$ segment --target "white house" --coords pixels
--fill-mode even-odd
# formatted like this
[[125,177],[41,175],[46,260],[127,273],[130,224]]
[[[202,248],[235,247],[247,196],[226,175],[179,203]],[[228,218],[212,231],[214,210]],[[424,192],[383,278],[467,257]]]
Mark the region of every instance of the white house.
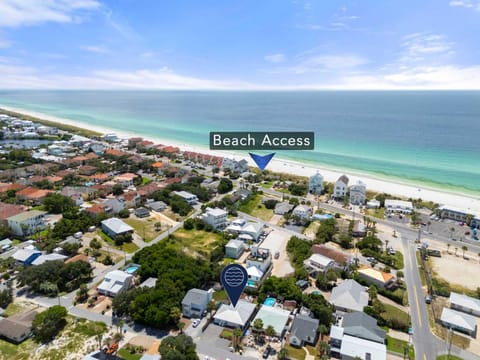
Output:
[[275,331],[276,336],[280,337],[284,334],[290,315],[290,311],[285,310],[277,307],[273,307],[265,305],[262,305],[255,318],[254,321],[257,319],[261,319],[263,323],[263,329],[265,329],[269,326],[272,326]]
[[320,254],[312,254],[308,259],[304,260],[304,266],[309,274],[313,276],[317,276],[318,274],[326,272],[329,269],[333,268],[335,264],[334,260]]
[[215,230],[220,230],[224,229],[227,225],[227,218],[228,212],[222,209],[218,208],[211,208],[207,207],[204,214],[202,214],[201,219],[206,223],[212,226]]
[[198,197],[195,195],[191,193],[184,191],[173,191],[174,194],[181,197],[182,198],[189,204],[191,205],[194,204],[198,202]]
[[449,300],[450,306],[453,309],[477,316],[480,316],[480,300],[466,295],[453,292],[451,292]]
[[380,201],[379,201],[375,199],[371,199],[373,200],[369,200],[366,204],[366,207],[372,209],[376,209],[380,208],[381,204]]
[[126,291],[132,287],[133,283],[133,275],[127,273],[119,270],[115,270],[106,274],[103,281],[97,288],[98,293],[107,296],[114,297],[120,293]]
[[308,219],[310,215],[311,211],[311,210],[308,206],[300,204],[301,205],[298,205],[293,209],[292,214],[293,216],[303,220],[304,219]]
[[408,214],[412,213],[413,209],[413,205],[412,202],[408,201],[389,199],[385,199],[385,211],[388,212],[394,212]]
[[13,216],[7,218],[8,225],[14,234],[21,237],[30,235],[42,230],[46,229],[45,218],[46,211],[32,210],[30,211],[26,211]]
[[214,316],[214,323],[218,325],[223,327],[238,328],[244,329],[248,326],[251,319],[256,309],[256,305],[252,303],[248,302],[244,300],[239,300],[235,308],[230,303],[229,305],[223,304],[221,306],[217,311]]
[[242,254],[245,248],[245,244],[243,241],[235,239],[231,239],[225,246],[225,256],[229,258],[236,259],[238,259]]
[[251,266],[247,268],[248,279],[250,280],[249,286],[252,285],[256,286],[257,283],[263,278],[264,274],[262,271],[255,266]]
[[459,311],[454,310],[447,308],[443,308],[441,316],[440,321],[445,327],[453,329],[467,334],[475,338],[477,331],[477,318]]
[[194,288],[189,290],[184,297],[182,301],[182,312],[184,316],[192,318],[196,317],[198,318],[202,317],[203,312],[207,310],[207,305],[212,299],[212,292]]
[[339,286],[333,287],[329,302],[334,306],[336,310],[339,310],[344,312],[363,311],[364,307],[368,305],[369,299],[369,295],[364,286],[361,285],[354,280],[348,279],[343,281]]
[[255,267],[263,273],[265,274],[269,269],[271,265],[271,259],[272,257],[269,249],[263,248],[259,248],[256,246],[252,246],[250,255],[246,261],[246,268]]
[[340,199],[344,198],[347,194],[348,188],[349,178],[345,175],[341,175],[335,183],[334,188],[333,197],[336,199]]
[[350,188],[350,193],[349,197],[351,205],[362,205],[365,203],[366,199],[366,186],[363,182],[359,181],[357,183],[352,185]]
[[323,191],[323,182],[324,180],[322,175],[317,171],[317,173],[310,177],[309,180],[309,192],[313,194],[321,194]]
[[248,162],[244,159],[243,159],[239,161],[234,160],[236,159],[224,158],[222,164],[222,168],[225,172],[225,170],[230,170],[231,172],[235,172],[240,174],[245,172],[248,171]]
[[113,238],[114,238],[118,235],[121,235],[129,233],[133,233],[134,229],[119,218],[111,218],[101,221],[101,225],[102,231],[103,231],[109,236]]

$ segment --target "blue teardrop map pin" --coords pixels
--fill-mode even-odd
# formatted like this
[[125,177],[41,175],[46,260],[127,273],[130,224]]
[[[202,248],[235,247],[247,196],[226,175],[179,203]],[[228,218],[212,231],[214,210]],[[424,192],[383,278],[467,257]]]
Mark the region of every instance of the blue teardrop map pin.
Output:
[[268,154],[263,156],[251,153],[248,153],[260,169],[261,170],[263,171],[266,167],[275,154],[275,153]]
[[221,282],[234,308],[235,307],[247,283],[248,279],[248,274],[245,268],[238,264],[230,264],[225,267],[222,271],[221,276]]

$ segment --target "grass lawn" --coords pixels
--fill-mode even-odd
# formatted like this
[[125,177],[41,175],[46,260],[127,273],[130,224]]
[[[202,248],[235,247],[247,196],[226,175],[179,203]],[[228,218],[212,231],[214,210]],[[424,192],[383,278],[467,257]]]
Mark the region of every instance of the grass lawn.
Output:
[[306,358],[306,354],[304,349],[302,348],[298,348],[287,345],[286,347],[288,351],[288,357],[291,359],[299,360],[303,360]]
[[436,357],[436,360],[463,360],[463,358],[457,357],[459,356],[451,355],[441,355]]
[[12,240],[12,246],[16,246],[20,244],[22,241],[17,239],[13,239],[15,240]]
[[274,214],[273,210],[266,208],[262,203],[262,195],[257,194],[253,197],[246,203],[240,205],[239,210],[266,221],[270,220]]
[[366,216],[372,216],[377,218],[384,219],[384,214],[385,210],[384,208],[381,208],[377,209],[367,209],[365,213]]
[[415,359],[414,350],[413,346],[411,346],[405,341],[393,338],[387,335],[387,350],[393,352],[403,355],[404,353],[404,349],[407,348],[408,350],[408,358],[409,360],[413,360]]
[[395,259],[395,268],[398,269],[403,269],[404,267],[404,259],[403,255],[400,251],[396,251],[395,255],[393,256]]
[[261,187],[269,189],[272,187],[273,183],[273,181],[269,181],[265,183],[263,182],[262,181]]
[[16,345],[0,339],[0,359],[28,360],[35,351],[38,346],[32,339],[28,339],[18,345]]
[[[385,312],[381,313],[381,317],[387,321],[391,320],[392,319],[397,319],[406,324],[410,324],[410,316],[405,312],[392,305],[388,304],[383,304],[385,308]],[[407,330],[409,329],[405,329],[405,333]]]
[[172,234],[170,240],[167,239],[174,247],[187,253],[199,255],[207,258],[212,250],[218,246],[223,240],[222,234],[193,229],[189,230],[182,228],[180,228]]
[[114,240],[107,235],[102,231],[99,229],[97,229],[97,233],[105,243],[114,248],[117,249],[124,251],[128,253],[132,253],[138,250],[138,246],[133,243],[133,242],[129,243],[125,243],[120,246],[116,246]]
[[13,316],[14,315],[28,310],[33,308],[34,307],[24,303],[14,302],[15,303],[10,303],[6,309],[3,315],[5,317]]
[[145,185],[150,183],[151,182],[153,181],[148,178],[144,177],[142,177],[142,184],[140,185]]
[[122,348],[118,351],[118,355],[125,360],[139,360],[142,356],[142,354],[132,354],[127,350]]
[[124,222],[133,227],[135,231],[138,235],[142,237],[145,242],[149,242],[159,235],[162,229],[167,229],[165,224],[163,224],[158,232],[155,229],[155,224],[160,221],[152,217],[148,218],[140,219],[131,217],[127,219],[123,219]]
[[213,294],[213,299],[216,301],[222,301],[227,299],[228,298],[226,293],[225,290],[221,290],[219,291],[215,291]]

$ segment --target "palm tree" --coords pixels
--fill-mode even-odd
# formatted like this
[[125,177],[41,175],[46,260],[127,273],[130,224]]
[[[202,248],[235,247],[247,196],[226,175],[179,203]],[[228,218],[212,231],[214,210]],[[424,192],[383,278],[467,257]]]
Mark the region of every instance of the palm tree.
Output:
[[276,335],[275,329],[274,329],[272,325],[268,325],[268,326],[265,331],[265,334],[268,336],[272,337]]
[[456,246],[455,248],[455,256],[457,256],[457,252],[458,248]]
[[327,342],[323,341],[321,341],[320,344],[320,355],[323,355],[321,356],[328,354],[329,348],[329,346]]
[[180,334],[183,334],[183,328],[185,327],[185,323],[183,322],[178,322],[177,326],[180,331]]
[[449,251],[451,244],[447,244],[447,252],[449,255]]
[[211,300],[207,305],[207,313],[208,311],[210,318],[212,313],[212,312],[216,310],[217,309],[217,305],[215,301],[213,300]]
[[116,322],[117,332],[120,333],[125,323],[121,318],[120,320],[119,320]]
[[387,252],[389,241],[387,238],[385,241],[385,252]]
[[235,350],[239,349],[238,348],[240,339],[241,339],[242,334],[242,330],[240,328],[236,328],[233,330],[232,345]]
[[432,221],[428,221],[427,224],[427,233],[429,230],[429,228],[432,223],[430,222]]
[[463,247],[462,245],[463,257],[464,259],[465,257],[465,252],[468,251],[468,247],[464,245]]
[[318,328],[319,336],[319,337],[322,342],[323,338],[323,335],[327,333],[328,329],[326,325],[322,324],[320,324]]
[[180,308],[176,307],[172,307],[169,314],[170,319],[174,324],[178,325],[178,323],[181,317],[181,312]]
[[456,228],[452,227],[450,229],[450,239],[454,238],[453,237],[453,234],[455,230],[455,229]]
[[288,357],[289,353],[287,348],[283,347],[278,351],[277,358],[279,360],[284,360],[288,359]]

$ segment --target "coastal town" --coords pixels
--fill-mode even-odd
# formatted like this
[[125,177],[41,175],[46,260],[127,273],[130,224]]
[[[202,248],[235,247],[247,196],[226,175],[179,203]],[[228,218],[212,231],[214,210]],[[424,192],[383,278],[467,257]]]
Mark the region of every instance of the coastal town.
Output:
[[[325,181],[320,171],[310,177],[265,171],[251,167],[245,159],[199,153],[137,137],[125,138],[114,133],[103,134],[0,110],[1,157],[0,164],[0,359],[203,359],[357,359],[368,360],[403,359],[480,359],[480,282],[476,275],[480,266],[479,213],[449,205],[373,191],[363,181],[353,182],[344,174],[334,182]],[[221,269],[232,262],[242,265],[248,273],[247,285],[237,305],[232,307],[220,282]]]

